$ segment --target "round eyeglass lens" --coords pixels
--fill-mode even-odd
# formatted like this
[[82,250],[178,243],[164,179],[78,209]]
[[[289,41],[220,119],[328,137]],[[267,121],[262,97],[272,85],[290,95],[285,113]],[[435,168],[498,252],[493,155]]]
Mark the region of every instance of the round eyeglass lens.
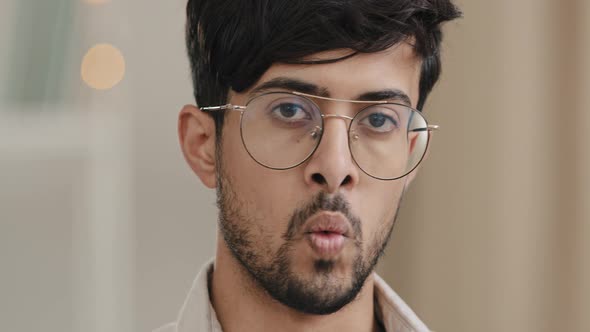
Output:
[[425,153],[428,143],[429,135],[426,121],[420,113],[406,106],[395,104],[379,104],[367,107],[358,113],[351,123],[349,133],[349,144],[352,156],[356,163],[362,171],[371,176],[379,179],[390,180],[402,177],[411,172],[421,161]]
[[241,134],[244,146],[253,159],[263,166],[274,169],[287,169],[297,166],[306,160],[315,150],[321,136],[322,124],[321,113],[315,104],[305,98],[287,93],[268,93],[252,99],[246,106],[246,110],[242,113],[241,124]]

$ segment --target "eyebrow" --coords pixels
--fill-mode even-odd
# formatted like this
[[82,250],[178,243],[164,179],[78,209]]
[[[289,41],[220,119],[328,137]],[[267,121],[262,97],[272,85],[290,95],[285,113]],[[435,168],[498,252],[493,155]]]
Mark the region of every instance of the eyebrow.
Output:
[[314,84],[297,79],[290,78],[284,77],[278,77],[270,80],[264,83],[253,89],[250,93],[251,96],[268,91],[268,90],[279,89],[294,91],[315,95],[323,97],[329,97],[329,93],[327,89],[320,87]]
[[[258,94],[265,92],[269,90],[280,89],[291,91],[295,91],[322,97],[331,97],[328,89],[314,84],[297,79],[285,77],[277,77],[263,83],[252,90],[249,94],[251,98]],[[411,101],[408,95],[401,90],[397,89],[384,89],[384,90],[365,92],[353,99],[353,100],[366,101],[396,101],[401,102],[411,107]]]
[[398,101],[408,106],[411,106],[411,101],[408,95],[402,91],[398,89],[386,89],[384,90],[364,93],[357,97],[356,100],[367,101],[382,101],[386,100],[391,101]]

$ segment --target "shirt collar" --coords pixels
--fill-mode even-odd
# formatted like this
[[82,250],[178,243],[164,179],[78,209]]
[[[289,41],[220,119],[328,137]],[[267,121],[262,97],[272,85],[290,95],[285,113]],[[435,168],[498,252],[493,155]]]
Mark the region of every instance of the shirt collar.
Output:
[[392,288],[377,274],[373,272],[374,284],[374,292],[375,314],[378,320],[382,322],[386,332],[428,332],[430,331],[424,323],[420,319]]

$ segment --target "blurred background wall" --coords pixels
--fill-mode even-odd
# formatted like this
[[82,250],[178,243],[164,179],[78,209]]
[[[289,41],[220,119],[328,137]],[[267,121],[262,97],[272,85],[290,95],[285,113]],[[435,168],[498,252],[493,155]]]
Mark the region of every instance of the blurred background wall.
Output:
[[[197,269],[214,253],[215,221],[214,193],[204,189],[183,161],[176,139],[176,115],[183,104],[193,102],[183,39],[185,1],[31,0],[2,0],[0,7],[0,331],[148,331],[175,318]],[[378,270],[435,331],[590,331],[590,175],[590,111],[590,2],[582,0],[463,1],[458,1],[466,17],[445,27],[444,76],[424,109],[430,121],[441,126],[417,181],[406,197],[387,253]]]

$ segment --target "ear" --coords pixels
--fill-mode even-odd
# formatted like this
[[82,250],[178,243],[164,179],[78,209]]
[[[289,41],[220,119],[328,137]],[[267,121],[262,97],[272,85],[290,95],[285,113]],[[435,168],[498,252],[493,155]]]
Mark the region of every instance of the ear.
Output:
[[178,124],[178,133],[180,145],[182,151],[185,159],[193,171],[201,180],[203,184],[209,188],[216,188],[216,164],[215,151],[216,147],[215,142],[215,124],[213,118],[203,112],[195,106],[191,105],[185,105],[179,113]]

